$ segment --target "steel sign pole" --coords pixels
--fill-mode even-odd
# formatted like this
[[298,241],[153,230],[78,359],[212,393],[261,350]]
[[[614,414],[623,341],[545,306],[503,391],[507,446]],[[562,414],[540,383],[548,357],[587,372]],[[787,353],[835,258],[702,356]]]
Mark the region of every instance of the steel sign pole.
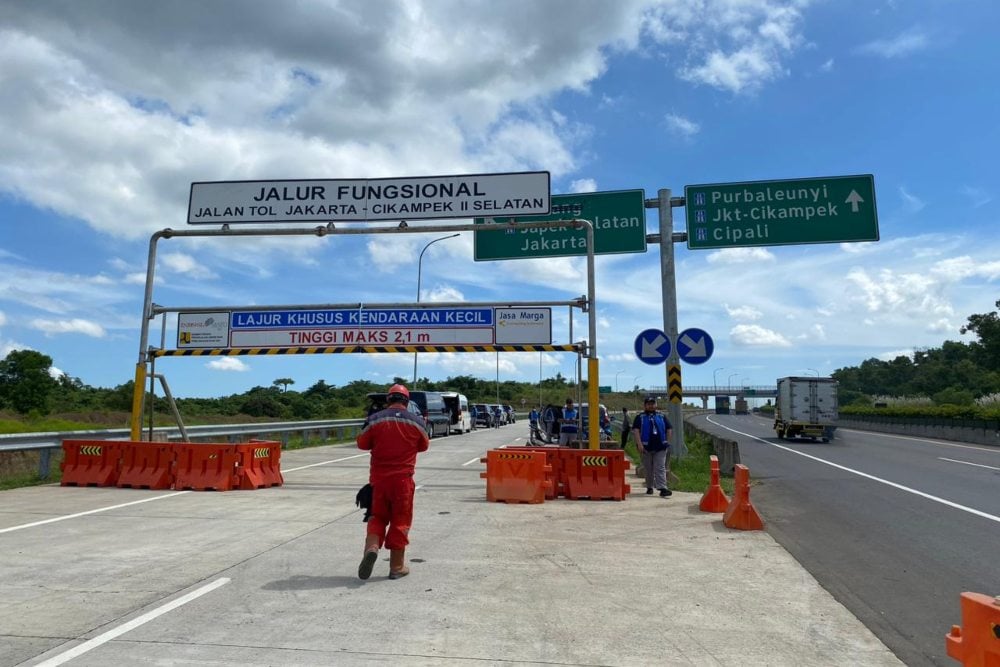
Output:
[[[681,367],[676,343],[678,331],[676,284],[671,193],[670,189],[658,189],[659,234],[662,289],[663,329],[672,343],[671,352],[665,364],[666,384],[669,388],[669,370],[671,366]],[[674,433],[674,454],[679,457],[685,456],[687,452],[684,436],[683,411],[682,403],[668,402],[667,411]]]
[[[451,235],[437,238],[427,243],[422,250],[418,259],[418,273],[417,286],[416,303],[420,303],[421,280],[422,264],[422,259],[427,249],[436,242],[459,236],[460,234],[456,233]],[[418,353],[414,352],[414,367],[412,388],[417,389],[417,383]]]

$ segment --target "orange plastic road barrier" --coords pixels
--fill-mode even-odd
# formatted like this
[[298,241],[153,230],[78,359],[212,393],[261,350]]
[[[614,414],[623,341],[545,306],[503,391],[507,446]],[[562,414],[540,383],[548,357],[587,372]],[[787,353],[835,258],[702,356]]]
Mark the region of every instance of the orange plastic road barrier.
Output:
[[225,491],[237,487],[237,466],[239,459],[235,445],[209,444],[175,444],[176,462],[174,487],[179,490],[185,489]]
[[725,494],[720,484],[720,475],[719,460],[716,455],[710,455],[710,471],[711,477],[709,486],[702,497],[698,508],[703,512],[724,513],[729,505],[729,499]]
[[948,655],[966,666],[985,667],[1000,667],[1000,596],[994,597],[977,593],[965,592],[960,595],[962,626],[952,626],[950,634],[946,635],[946,650]]
[[175,451],[173,445],[169,443],[145,442],[121,442],[122,449],[121,460],[121,471],[116,483],[118,487],[142,488],[159,490],[172,488],[174,480],[174,469]]
[[572,500],[587,498],[594,500],[607,499],[619,501],[624,500],[631,490],[629,485],[625,483],[625,471],[630,468],[630,462],[626,460],[624,450],[575,450],[567,450],[561,454],[564,461],[565,487],[565,496]]
[[61,465],[62,475],[61,486],[115,486],[120,472],[121,443],[102,440],[63,440],[64,459]]
[[725,527],[742,530],[763,530],[763,521],[750,501],[749,492],[749,470],[744,464],[735,464],[735,473],[734,496],[724,514],[723,521]]
[[539,451],[511,451],[507,449],[488,450],[486,460],[487,471],[479,474],[487,480],[487,501],[533,503],[542,503],[552,488],[552,467],[546,464],[546,453]]
[[510,446],[505,448],[506,451],[536,451],[546,453],[546,465],[551,467],[552,471],[548,478],[551,482],[551,486],[545,490],[545,500],[551,500],[565,494],[564,488],[565,484],[565,462],[561,452],[570,450],[571,448],[550,446]]
[[280,468],[281,442],[272,441],[251,441],[250,443],[237,445],[236,448],[239,459],[238,472],[238,489],[249,490],[277,486],[282,486],[283,478]]

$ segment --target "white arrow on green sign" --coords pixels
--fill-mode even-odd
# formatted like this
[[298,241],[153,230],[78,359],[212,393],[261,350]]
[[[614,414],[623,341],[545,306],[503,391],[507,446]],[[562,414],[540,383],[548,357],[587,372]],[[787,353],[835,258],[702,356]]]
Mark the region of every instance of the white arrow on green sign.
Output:
[[696,249],[862,241],[877,241],[879,237],[873,175],[868,175],[848,176],[685,186],[685,209],[689,249]]
[[[595,254],[633,253],[646,251],[645,201],[643,190],[633,190],[557,195],[551,197],[550,214],[546,216],[475,218],[474,223],[483,225],[484,229],[474,231],[474,257],[475,261],[586,255],[586,230],[570,227],[517,229],[517,222],[553,221],[577,218],[589,220],[594,224]],[[504,225],[499,230],[488,229],[491,224]]]

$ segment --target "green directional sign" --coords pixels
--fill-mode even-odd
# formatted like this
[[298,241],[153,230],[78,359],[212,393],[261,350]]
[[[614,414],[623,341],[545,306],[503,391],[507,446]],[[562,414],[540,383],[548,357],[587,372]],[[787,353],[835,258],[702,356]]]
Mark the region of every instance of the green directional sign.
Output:
[[612,388],[609,384],[608,386],[599,386],[599,393],[610,393],[612,392]]
[[689,249],[697,249],[863,241],[877,241],[879,237],[873,175],[857,175],[834,177],[685,186],[685,208]]
[[[474,231],[474,257],[476,261],[586,255],[586,231],[569,226],[538,229],[517,229],[517,222],[550,221],[578,218],[589,220],[594,224],[595,254],[633,253],[646,251],[646,236],[644,190],[626,190],[551,196],[550,214],[546,216],[475,218],[475,223],[484,225],[484,229]],[[503,229],[488,229],[494,224],[503,224]]]

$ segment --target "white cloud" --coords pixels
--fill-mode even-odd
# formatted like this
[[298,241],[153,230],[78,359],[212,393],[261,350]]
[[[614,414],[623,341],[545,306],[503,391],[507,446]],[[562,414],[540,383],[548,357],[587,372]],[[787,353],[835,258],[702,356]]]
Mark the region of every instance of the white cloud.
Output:
[[229,372],[242,372],[249,371],[250,367],[240,359],[235,357],[226,356],[211,360],[205,364],[205,367],[214,370]]
[[75,318],[68,320],[56,320],[36,319],[30,320],[29,327],[42,331],[48,335],[54,335],[66,333],[78,333],[97,338],[102,338],[106,336],[106,332],[104,328],[98,324],[84,319]]
[[894,58],[903,57],[927,48],[931,44],[928,35],[919,29],[912,28],[891,38],[877,39],[858,47],[856,51],[861,54],[874,55],[886,58]]
[[58,380],[60,378],[66,374],[62,370],[54,366],[50,366],[48,372],[51,378]]
[[734,264],[764,262],[774,261],[775,257],[770,251],[764,248],[756,247],[750,248],[729,248],[723,249],[710,253],[707,258],[707,261],[712,264]]
[[169,270],[186,276],[195,279],[214,279],[219,276],[198,262],[190,255],[182,253],[166,253],[161,256],[160,259],[165,267]]
[[946,318],[941,318],[928,324],[926,330],[930,333],[942,334],[952,332],[958,331],[959,327],[955,326]]
[[964,186],[961,190],[964,195],[969,198],[973,207],[978,208],[992,201],[992,196],[982,188],[970,186]]
[[900,356],[907,357],[912,360],[914,356],[914,349],[900,349],[896,350],[890,351],[879,354],[877,358],[883,361],[892,361]]
[[724,304],[727,314],[734,319],[741,320],[757,320],[763,318],[763,313],[754,307],[745,305],[744,306],[730,307],[729,304]]
[[894,312],[921,312],[929,314],[949,316],[955,314],[952,307],[940,293],[940,284],[932,277],[923,274],[911,273],[899,273],[891,269],[882,269],[871,275],[867,269],[855,268],[847,274],[847,281],[855,285],[857,290],[851,292],[850,301],[861,303],[869,312],[877,313]]
[[[126,284],[145,285],[147,273],[133,272],[123,276],[123,280]],[[159,277],[154,277],[154,283],[160,282]]]
[[597,183],[595,179],[589,178],[573,180],[570,186],[570,193],[588,193],[597,191]]
[[756,325],[751,325],[742,324],[734,326],[730,331],[730,338],[733,343],[738,346],[771,347],[791,347],[792,343],[781,334],[772,330]]
[[464,295],[459,290],[449,286],[439,285],[428,291],[422,291],[421,301],[434,302],[461,302],[465,301]]
[[699,124],[685,117],[672,113],[668,113],[665,117],[668,129],[674,134],[686,139],[688,139],[699,133],[700,129]]
[[916,196],[911,194],[903,186],[899,186],[899,191],[908,212],[913,213],[919,212],[921,210],[926,206],[925,202]]
[[2,311],[0,311],[0,326],[4,326],[7,322],[6,314]]
[[833,70],[834,64],[834,58],[829,58],[820,66],[820,70],[824,72],[829,72]]
[[1000,279],[1000,260],[981,262],[974,260],[971,256],[965,255],[939,261],[930,268],[931,272],[948,281],[959,281],[971,277],[983,278],[989,281]]
[[717,2],[695,8],[686,3],[671,5],[665,11],[679,28],[667,32],[668,37],[685,37],[699,52],[708,54],[703,60],[683,67],[679,74],[682,79],[705,84],[735,93],[754,92],[766,83],[786,75],[787,71],[782,60],[803,42],[799,27],[802,17],[799,9],[801,2]]

